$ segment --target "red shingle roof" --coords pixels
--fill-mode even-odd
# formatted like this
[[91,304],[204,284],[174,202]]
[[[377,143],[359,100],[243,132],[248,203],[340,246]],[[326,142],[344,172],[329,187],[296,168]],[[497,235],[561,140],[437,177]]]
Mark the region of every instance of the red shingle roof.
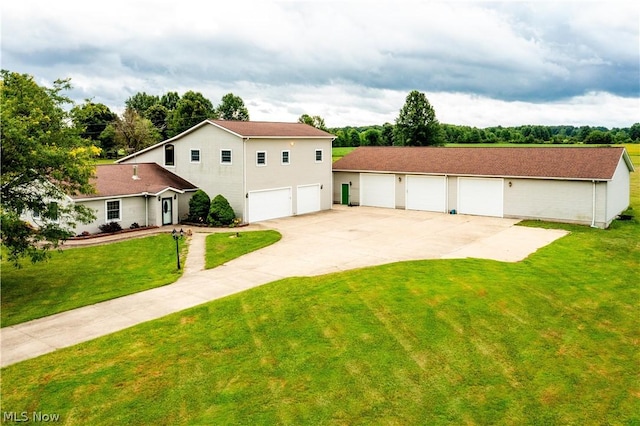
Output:
[[361,171],[464,175],[482,176],[529,177],[542,178],[611,180],[625,148],[617,147],[493,147],[489,148],[427,147],[360,147],[333,164],[333,171]]
[[334,136],[329,133],[306,124],[300,123],[267,122],[255,121],[240,121],[218,120],[209,120],[209,122],[224,128],[243,137],[316,137],[333,138]]
[[[110,197],[148,193],[152,195],[157,194],[168,188],[172,188],[180,190],[195,190],[197,187],[184,179],[155,163],[142,163],[140,164],[116,164],[100,165],[96,166],[96,176],[92,181],[96,189],[96,193],[76,196],[71,198],[80,199],[106,197]],[[137,167],[137,175],[138,179],[134,179],[134,167]]]

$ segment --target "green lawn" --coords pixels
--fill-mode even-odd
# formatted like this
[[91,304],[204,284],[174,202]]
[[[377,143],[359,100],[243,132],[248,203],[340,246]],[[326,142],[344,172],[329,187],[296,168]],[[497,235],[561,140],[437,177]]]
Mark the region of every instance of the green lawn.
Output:
[[207,236],[206,243],[205,268],[210,269],[220,265],[228,261],[272,244],[280,240],[281,234],[276,231],[270,230],[265,231],[239,232],[218,233]]
[[[572,233],[516,264],[474,259],[404,262],[309,278],[292,278],[268,284],[82,344],[2,369],[2,412],[41,411],[60,414],[65,424],[372,424],[640,424],[640,314],[640,223],[637,219],[614,223],[609,230],[554,224],[542,225],[569,229]],[[632,211],[640,211],[640,172],[632,175]],[[637,165],[638,151],[631,154]]]
[[[177,271],[175,243],[171,235],[164,234],[143,238],[129,240],[101,246],[68,249],[61,252],[53,252],[50,261],[33,264],[24,261],[21,269],[16,269],[4,259],[1,264],[2,272],[1,320],[3,327],[69,310],[175,282],[181,275],[181,271]],[[183,249],[182,261],[186,253]]]

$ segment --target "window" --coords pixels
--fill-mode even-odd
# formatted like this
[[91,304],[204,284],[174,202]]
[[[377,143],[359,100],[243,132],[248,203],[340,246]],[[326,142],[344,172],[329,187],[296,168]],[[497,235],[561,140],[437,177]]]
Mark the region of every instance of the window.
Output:
[[265,166],[266,164],[266,152],[262,151],[258,151],[257,153],[256,151],[256,164],[259,166]]
[[318,162],[322,162],[323,160],[323,150],[319,149],[315,150],[315,161]]
[[282,154],[281,161],[283,165],[287,165],[290,164],[290,151],[286,150],[281,152],[283,153]]
[[221,161],[220,159],[221,164],[231,164],[232,162],[232,151],[230,150],[221,150]]
[[169,145],[165,145],[165,165],[168,166],[173,166],[175,165],[175,161],[174,146],[170,144]]
[[192,149],[190,154],[191,160],[189,160],[193,163],[199,163],[200,161],[200,150],[196,149]]
[[120,200],[107,200],[106,203],[106,222],[115,221],[121,221],[121,204]]

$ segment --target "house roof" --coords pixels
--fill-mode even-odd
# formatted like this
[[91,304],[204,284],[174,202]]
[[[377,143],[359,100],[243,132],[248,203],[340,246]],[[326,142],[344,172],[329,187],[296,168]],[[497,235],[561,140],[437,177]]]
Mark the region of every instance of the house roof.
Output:
[[633,166],[624,148],[618,147],[480,147],[472,148],[444,147],[360,147],[333,163],[333,171],[360,171],[463,175],[474,176],[491,176],[599,180],[611,180],[621,157],[625,160],[628,168],[633,172]]
[[[96,193],[73,196],[72,198],[78,200],[84,199],[139,195],[146,193],[156,195],[168,189],[174,189],[180,191],[196,190],[197,187],[184,179],[155,163],[143,163],[139,164],[109,164],[96,166],[96,176],[91,180],[96,189]],[[134,173],[138,177],[134,179]]]
[[242,137],[297,137],[306,138],[310,137],[329,138],[333,138],[334,135],[309,125],[301,123],[281,122],[247,121],[213,120],[207,120],[211,123],[234,133]]

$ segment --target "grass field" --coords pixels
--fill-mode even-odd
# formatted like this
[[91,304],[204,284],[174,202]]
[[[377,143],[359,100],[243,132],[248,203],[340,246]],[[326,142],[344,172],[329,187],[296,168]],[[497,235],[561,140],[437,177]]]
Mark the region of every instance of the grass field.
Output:
[[[6,259],[1,262],[2,274],[1,323],[3,327],[65,311],[175,282],[181,275],[176,266],[175,242],[169,234],[131,240],[100,246],[68,249],[62,252],[53,252],[50,261],[33,264],[25,262],[20,269],[15,269]],[[186,254],[184,249],[181,258]]]
[[223,264],[230,260],[272,244],[280,240],[281,234],[276,231],[270,230],[264,231],[240,232],[218,233],[207,236],[206,241],[205,268],[210,269]]
[[[554,224],[541,225],[569,229],[572,233],[516,264],[474,259],[405,262],[310,278],[293,278],[275,282],[70,348],[2,369],[2,411],[59,413],[64,424],[402,424],[640,424],[640,384],[637,377],[640,363],[640,288],[640,222],[636,220],[615,222],[609,230]],[[632,176],[632,211],[640,211],[640,172]],[[632,145],[629,149],[637,165],[640,154]]]

